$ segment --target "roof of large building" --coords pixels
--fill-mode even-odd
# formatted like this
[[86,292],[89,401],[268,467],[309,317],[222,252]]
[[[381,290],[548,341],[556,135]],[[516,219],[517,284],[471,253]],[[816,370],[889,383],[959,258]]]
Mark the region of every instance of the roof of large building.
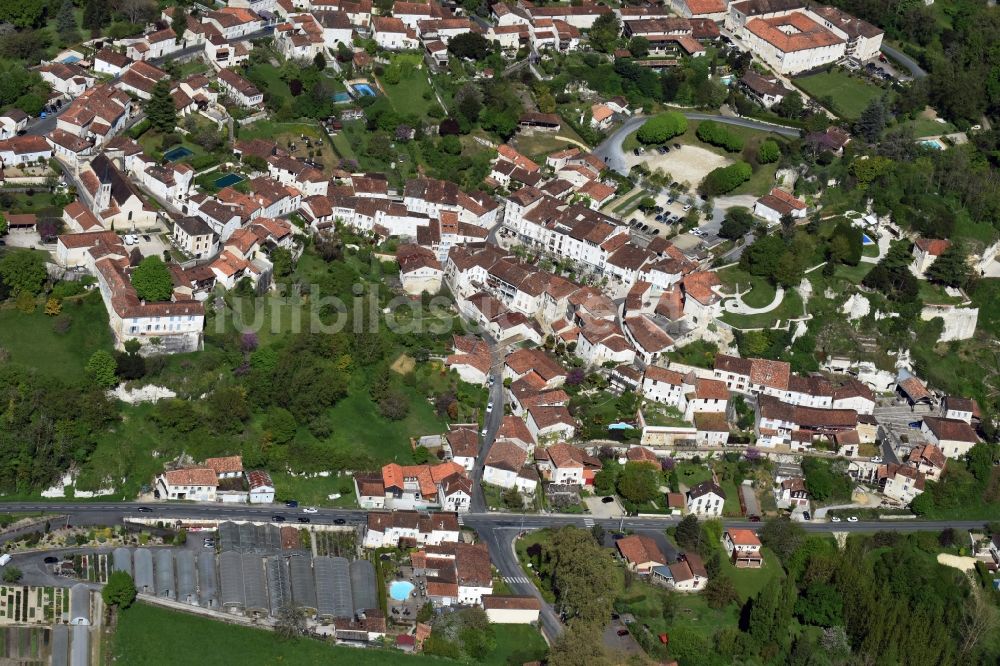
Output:
[[770,44],[783,53],[788,53],[831,46],[844,43],[844,40],[825,27],[817,23],[799,11],[784,16],[768,18],[753,18],[747,24],[747,30]]
[[926,416],[923,420],[930,431],[940,440],[958,441],[974,443],[980,441],[975,431],[967,422],[961,420]]

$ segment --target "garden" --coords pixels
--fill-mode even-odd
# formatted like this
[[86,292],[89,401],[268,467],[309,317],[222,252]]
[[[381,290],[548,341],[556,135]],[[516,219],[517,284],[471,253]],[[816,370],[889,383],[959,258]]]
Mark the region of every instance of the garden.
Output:
[[887,94],[886,90],[865,80],[860,74],[853,75],[839,68],[833,68],[828,71],[793,79],[793,83],[837,115],[848,120],[856,120],[872,101]]

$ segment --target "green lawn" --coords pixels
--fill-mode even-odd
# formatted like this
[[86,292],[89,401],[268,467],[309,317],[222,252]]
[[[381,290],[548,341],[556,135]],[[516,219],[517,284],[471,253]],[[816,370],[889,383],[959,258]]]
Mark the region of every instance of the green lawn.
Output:
[[778,167],[777,163],[758,166],[749,179],[745,182],[734,189],[729,195],[751,194],[757,196],[763,196],[767,194],[774,188],[776,172]]
[[944,288],[940,285],[929,282],[922,279],[919,283],[919,295],[922,301],[926,304],[956,304],[961,303],[963,299],[950,296],[946,293]]
[[793,79],[793,83],[819,102],[828,96],[833,98],[833,112],[839,116],[852,120],[858,118],[871,101],[884,95],[886,91],[859,78],[851,76],[840,69]]
[[743,602],[757,594],[761,589],[783,577],[784,572],[775,554],[766,548],[762,548],[765,563],[763,567],[756,569],[738,569],[726,558],[723,550],[722,567],[722,572],[727,575],[733,582],[738,594]]
[[917,118],[917,119],[903,123],[903,125],[910,127],[917,138],[940,135],[953,132],[957,129],[949,122],[941,123],[929,118]]
[[63,303],[62,315],[71,318],[70,329],[64,334],[55,333],[53,326],[56,318],[44,314],[41,302],[34,313],[26,314],[14,309],[12,302],[0,309],[0,345],[10,353],[12,361],[36,368],[41,372],[72,380],[83,378],[85,365],[91,354],[98,349],[112,350],[112,339],[106,311],[99,293],[95,291],[84,297],[68,299]]
[[834,273],[834,277],[846,280],[854,284],[859,284],[875,265],[868,263],[860,263],[856,266],[851,266],[844,264],[838,264],[835,269]]
[[246,663],[249,655],[262,664],[310,665],[324,663],[341,663],[362,666],[381,666],[402,661],[406,664],[443,664],[454,663],[449,660],[419,655],[406,655],[394,650],[376,650],[337,646],[307,638],[281,640],[273,632],[240,626],[139,603],[121,614],[110,648],[114,661],[131,666],[156,666],[181,663],[200,663],[241,666]]
[[[293,157],[301,159],[312,159],[320,162],[328,169],[335,168],[339,162],[339,156],[323,130],[317,122],[310,120],[283,122],[261,120],[248,125],[240,126],[237,134],[240,139],[260,138],[274,141],[282,148],[290,151]],[[318,147],[314,144],[307,148],[302,140],[303,135],[313,140],[322,140],[323,145]],[[294,143],[295,149],[291,151],[289,145]]]
[[480,663],[486,666],[506,666],[510,664],[521,664],[544,659],[548,651],[547,644],[537,629],[529,625],[492,625],[496,638],[496,649]]
[[750,315],[739,315],[726,312],[723,316],[723,321],[737,328],[745,329],[762,328],[770,328],[780,321],[784,321],[793,318],[803,317],[803,306],[801,298],[794,289],[786,289],[782,302],[775,310],[766,313]]
[[[425,118],[429,110],[434,107],[439,106],[427,78],[427,70],[419,69],[401,77],[399,83],[392,85],[386,83],[384,79],[379,79],[379,84],[397,112],[404,115],[414,113]],[[430,93],[429,98],[425,98],[425,93]]]
[[732,266],[716,272],[719,278],[730,291],[735,292],[737,286],[742,293],[750,286],[751,290],[744,295],[743,299],[746,304],[752,307],[762,307],[771,303],[776,292],[775,288],[766,278],[759,276],[754,276],[737,266]]
[[[564,124],[557,133],[549,132],[518,133],[510,142],[518,151],[532,159],[541,163],[548,154],[561,150],[580,146],[576,142],[587,145],[578,134],[568,124]],[[570,138],[574,141],[566,141]]]

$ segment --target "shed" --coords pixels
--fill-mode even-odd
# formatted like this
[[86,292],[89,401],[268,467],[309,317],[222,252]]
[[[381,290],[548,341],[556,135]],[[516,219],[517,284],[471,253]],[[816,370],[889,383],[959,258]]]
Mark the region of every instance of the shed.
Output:
[[176,570],[176,598],[180,601],[189,604],[198,605],[196,564],[194,554],[191,550],[181,549],[176,552],[174,558]]
[[123,571],[132,576],[132,553],[130,549],[122,547],[120,547],[113,550],[113,567],[115,571]]
[[172,549],[166,548],[157,550],[154,557],[155,563],[155,572],[156,592],[158,596],[176,600],[176,591],[173,561],[173,553]]
[[70,593],[70,616],[69,623],[72,625],[81,625],[88,626],[92,624],[91,616],[91,595],[89,587],[81,582],[71,588]]
[[217,608],[219,604],[218,593],[218,578],[216,561],[214,552],[210,551],[204,551],[199,554],[198,561],[198,601],[201,606],[208,608]]
[[320,618],[353,618],[354,612],[349,563],[344,557],[318,557],[313,560],[314,573],[316,583],[317,613]]
[[314,613],[318,611],[317,592],[310,556],[294,556],[288,559],[289,572],[291,583],[292,599],[295,606]]
[[350,573],[352,596],[355,613],[362,611],[379,608],[378,594],[375,570],[373,564],[366,560],[357,560],[350,563],[349,569]]
[[134,573],[134,580],[137,591],[142,594],[155,594],[153,566],[153,556],[151,551],[147,548],[139,548],[134,551],[133,557]]

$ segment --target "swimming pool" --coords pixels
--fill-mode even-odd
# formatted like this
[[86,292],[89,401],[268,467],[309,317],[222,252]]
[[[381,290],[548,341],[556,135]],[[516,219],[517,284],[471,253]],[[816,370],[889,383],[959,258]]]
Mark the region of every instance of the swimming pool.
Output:
[[862,235],[862,241],[863,245],[874,245],[875,241],[866,234],[864,232]]
[[376,92],[369,84],[365,83],[358,83],[352,85],[353,90],[358,94],[364,96],[376,96]]
[[930,139],[918,142],[923,146],[936,150],[943,150],[944,146],[939,140],[935,139]]
[[220,177],[214,181],[215,186],[221,188],[233,185],[244,180],[243,175],[231,173]]
[[345,92],[336,92],[332,97],[335,103],[346,103],[350,101],[351,97],[349,93]]
[[185,147],[181,146],[173,149],[165,153],[163,157],[167,161],[171,162],[179,160],[189,156],[193,155],[193,151]]
[[415,587],[413,583],[406,581],[393,581],[389,587],[389,596],[396,601],[403,601],[407,600]]
[[80,57],[73,55],[65,57],[62,61],[63,64],[73,64],[78,62],[82,59]]

